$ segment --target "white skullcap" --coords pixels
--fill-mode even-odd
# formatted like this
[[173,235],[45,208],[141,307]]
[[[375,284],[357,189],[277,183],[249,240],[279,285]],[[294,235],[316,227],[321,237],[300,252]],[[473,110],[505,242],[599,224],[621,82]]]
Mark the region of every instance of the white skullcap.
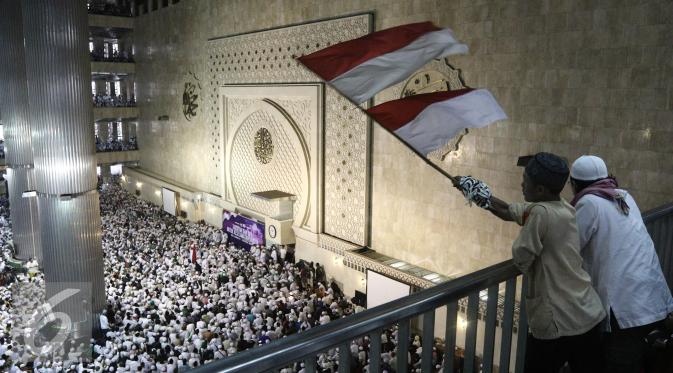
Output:
[[570,172],[571,178],[583,181],[592,181],[609,177],[608,176],[607,167],[604,161],[599,157],[591,155],[583,155],[576,160],[572,165]]

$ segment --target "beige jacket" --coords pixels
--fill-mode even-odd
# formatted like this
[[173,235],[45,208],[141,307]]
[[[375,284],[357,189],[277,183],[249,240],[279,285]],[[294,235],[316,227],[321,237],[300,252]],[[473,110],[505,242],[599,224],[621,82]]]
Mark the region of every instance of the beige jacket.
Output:
[[592,286],[590,277],[582,267],[582,259],[580,255],[579,236],[575,216],[575,210],[566,200],[532,203],[517,203],[509,205],[509,210],[515,221],[523,227],[512,247],[513,262],[528,278],[528,287],[526,291],[526,309],[530,330],[534,337],[540,339],[551,339],[582,334],[590,330],[606,317],[598,295]]

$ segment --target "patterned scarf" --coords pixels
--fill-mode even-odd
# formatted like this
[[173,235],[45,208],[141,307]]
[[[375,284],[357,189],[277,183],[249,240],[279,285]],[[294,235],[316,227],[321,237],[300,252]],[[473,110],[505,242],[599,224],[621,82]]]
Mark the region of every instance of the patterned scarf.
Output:
[[618,184],[616,179],[610,177],[598,181],[585,188],[575,195],[575,196],[571,202],[571,206],[575,206],[582,197],[588,194],[592,194],[610,201],[616,202],[618,208],[624,215],[628,215],[630,208],[625,200],[625,195],[616,191]]

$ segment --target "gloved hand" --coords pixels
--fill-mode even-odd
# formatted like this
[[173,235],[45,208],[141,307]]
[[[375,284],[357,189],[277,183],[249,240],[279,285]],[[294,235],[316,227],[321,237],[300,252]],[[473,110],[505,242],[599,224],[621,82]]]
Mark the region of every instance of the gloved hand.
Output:
[[470,176],[456,176],[452,181],[454,186],[463,193],[468,202],[468,206],[474,203],[478,206],[485,209],[489,209],[491,205],[491,193],[490,188],[486,184],[479,180]]

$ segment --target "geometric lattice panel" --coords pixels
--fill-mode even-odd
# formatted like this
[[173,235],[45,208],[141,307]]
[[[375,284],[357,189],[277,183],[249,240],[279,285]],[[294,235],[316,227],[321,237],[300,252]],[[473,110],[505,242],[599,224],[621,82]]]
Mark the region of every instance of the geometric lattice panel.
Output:
[[[360,204],[353,204],[353,201],[368,201],[368,189],[362,187],[366,184],[368,167],[362,167],[368,163],[368,153],[361,150],[369,149],[367,127],[360,124],[367,123],[368,118],[365,114],[331,88],[328,88],[328,94],[331,90],[333,99],[327,104],[327,121],[336,125],[326,126],[325,137],[325,168],[332,171],[325,173],[325,207],[324,220],[327,233],[341,238],[348,237],[350,232],[359,232],[364,220],[351,218],[359,215]],[[352,239],[347,241],[366,245]]]
[[[226,183],[222,158],[228,140],[226,131],[222,131],[223,104],[219,88],[227,85],[320,82],[319,78],[298,63],[295,58],[337,43],[369,34],[372,25],[371,14],[359,15],[209,40],[207,47],[206,84],[204,96],[207,119],[213,141],[208,159],[212,161],[211,190],[226,194],[223,187]],[[360,110],[331,89],[327,87],[324,98],[324,189],[323,232],[360,245],[367,245],[369,200],[368,190],[369,156],[368,119]]]
[[[231,150],[230,173],[232,180],[232,187],[235,201],[242,206],[270,216],[274,214],[273,205],[259,198],[252,196],[251,193],[268,190],[280,190],[298,196],[294,206],[304,206],[304,208],[295,208],[294,221],[302,221],[305,214],[306,197],[308,193],[305,187],[308,183],[308,170],[304,161],[304,156],[292,143],[290,138],[281,121],[267,110],[258,110],[244,119],[233,139]],[[255,136],[262,129],[268,131],[270,140],[273,145],[273,152],[266,163],[260,162],[255,153]]]

